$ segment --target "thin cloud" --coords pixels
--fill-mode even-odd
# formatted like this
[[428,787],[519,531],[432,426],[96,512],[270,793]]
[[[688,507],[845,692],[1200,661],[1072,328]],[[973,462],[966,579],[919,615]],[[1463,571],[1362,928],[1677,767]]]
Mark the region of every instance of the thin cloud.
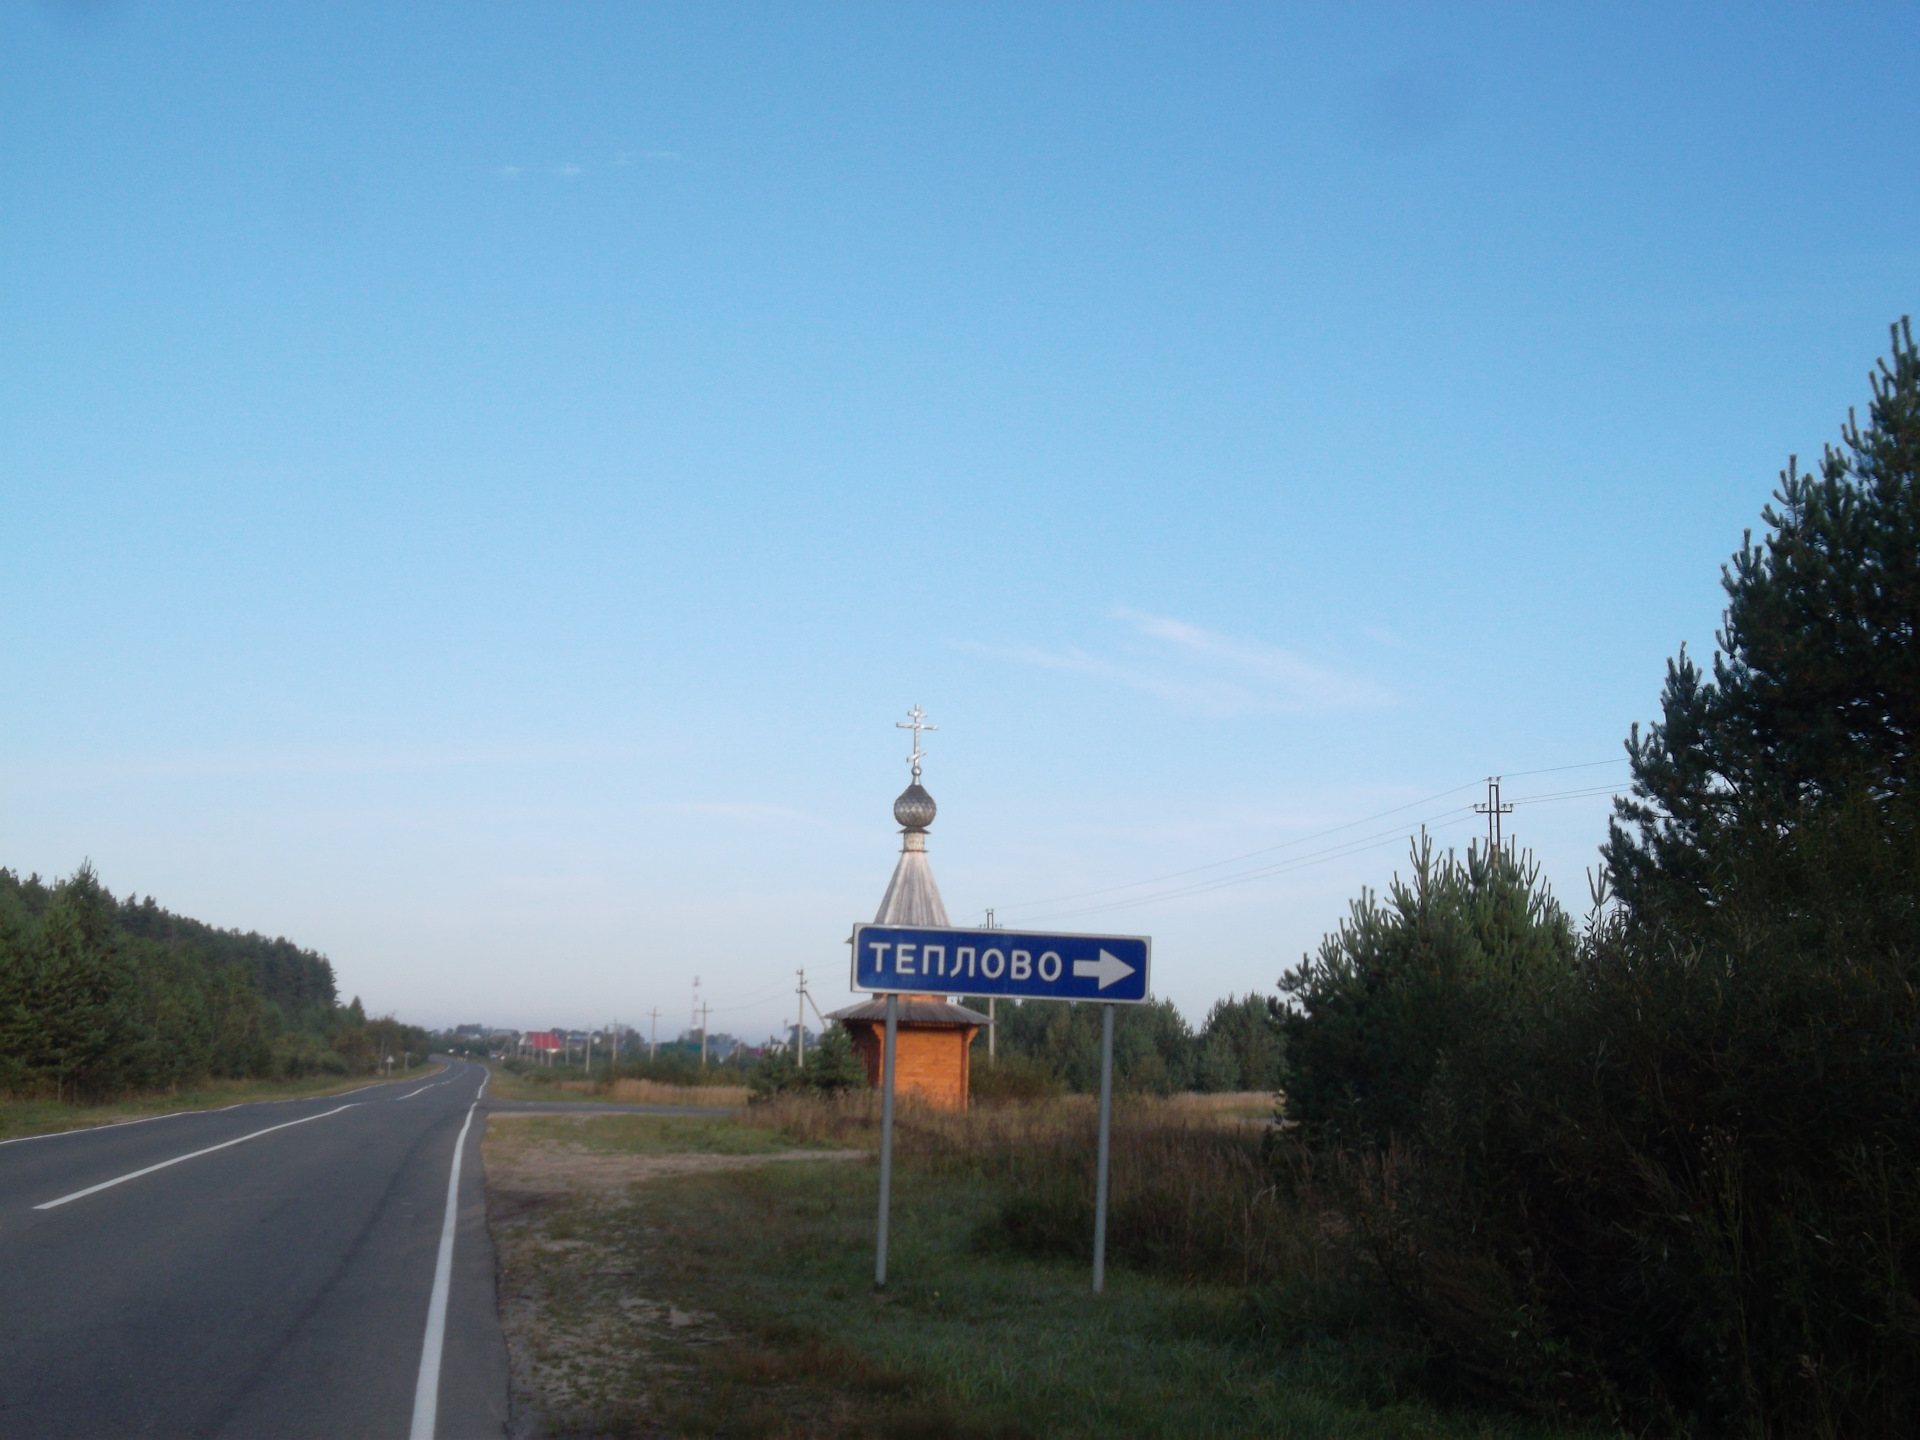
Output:
[[1058,652],[1032,647],[998,647],[969,642],[958,642],[960,648],[991,658],[1039,668],[1078,673],[1157,696],[1188,709],[1223,715],[1243,714],[1271,708],[1245,687],[1224,681],[1189,681],[1112,661],[1074,649]]
[[1298,713],[1391,704],[1392,696],[1373,682],[1312,663],[1289,651],[1260,642],[1221,635],[1178,620],[1122,609],[1112,616],[1151,644],[1144,655],[1115,659],[1074,647],[1056,651],[1032,646],[1005,647],[958,641],[959,649],[1015,664],[1078,674],[1159,697],[1182,708],[1224,717],[1260,713]]
[[583,173],[583,167],[573,163],[567,162],[553,167],[552,173],[561,177],[571,179],[576,177]]
[[643,162],[657,164],[683,164],[690,163],[681,152],[661,149],[650,149],[637,151],[627,150],[615,152],[610,163],[617,167],[631,166],[636,160]]
[[518,179],[524,172],[523,167],[515,165],[506,165],[498,168],[496,173],[503,178],[510,179]]
[[1134,626],[1141,634],[1217,662],[1295,700],[1298,709],[1318,709],[1377,706],[1391,702],[1388,693],[1373,682],[1315,664],[1287,650],[1261,642],[1228,637],[1174,619],[1155,616],[1122,608],[1115,611],[1115,618]]

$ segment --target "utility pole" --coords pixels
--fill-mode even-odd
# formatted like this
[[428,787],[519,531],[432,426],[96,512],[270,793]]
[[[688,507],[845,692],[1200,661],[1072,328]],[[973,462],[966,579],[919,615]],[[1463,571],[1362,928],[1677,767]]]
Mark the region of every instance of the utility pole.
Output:
[[651,1023],[650,1027],[649,1058],[650,1064],[655,1059],[657,1052],[657,1023],[661,1013],[656,1006],[650,1013]]
[[1501,776],[1490,776],[1487,781],[1488,787],[1488,801],[1484,804],[1475,804],[1474,811],[1488,817],[1488,852],[1490,856],[1502,849],[1501,816],[1512,813],[1513,807],[1512,803],[1501,804]]
[[804,1026],[806,987],[804,968],[797,969],[798,983],[796,994],[796,1041],[799,1069],[804,1070],[805,1059]]
[[[819,1010],[817,1003],[813,999],[809,990],[805,987],[804,978],[804,972],[801,972],[802,980],[800,992],[806,1006],[811,1008],[823,1026],[823,1035],[828,1024],[827,1018]],[[804,1011],[801,1012],[802,1038],[804,1033]]]
[[702,1002],[700,1008],[701,1064],[704,1069],[708,1062],[708,1050],[707,1019],[709,1007],[706,1002]]

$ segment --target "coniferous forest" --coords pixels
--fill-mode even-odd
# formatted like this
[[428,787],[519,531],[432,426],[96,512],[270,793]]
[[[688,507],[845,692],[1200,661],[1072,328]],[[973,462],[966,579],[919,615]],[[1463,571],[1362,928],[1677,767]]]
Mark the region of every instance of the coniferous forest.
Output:
[[1789,463],[1756,543],[1749,534],[1722,574],[1728,603],[1710,674],[1683,652],[1669,663],[1657,722],[1628,738],[1633,793],[1618,804],[1584,926],[1575,926],[1522,857],[1416,851],[1410,877],[1356,902],[1347,921],[1283,980],[1287,1113],[1299,1126],[1281,1156],[1336,1196],[1364,1270],[1426,1350],[1433,1375],[1460,1391],[1533,1410],[1604,1414],[1640,1433],[1899,1436],[1920,1431],[1920,668],[1920,355],[1904,322],[1874,379],[1867,423],[1848,422],[1811,474]]
[[0,868],[0,1093],[87,1100],[169,1088],[207,1080],[372,1072],[386,1057],[425,1053],[426,1032],[388,1018],[368,1020],[359,1001],[339,1005],[332,966],[325,957],[285,939],[216,928],[130,895],[118,900],[85,864],[72,877],[53,885]]

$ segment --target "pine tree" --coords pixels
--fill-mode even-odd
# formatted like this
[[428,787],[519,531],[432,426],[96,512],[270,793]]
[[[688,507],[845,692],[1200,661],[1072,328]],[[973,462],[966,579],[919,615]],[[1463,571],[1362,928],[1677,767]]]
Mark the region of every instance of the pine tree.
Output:
[[112,1063],[134,1041],[137,980],[115,935],[113,898],[100,884],[90,865],[85,865],[69,880],[56,888],[35,934],[13,937],[0,952],[0,1047],[7,1061],[0,1075],[9,1086],[53,1085],[56,1096],[67,1096],[70,1087],[112,1082]]
[[1891,354],[1871,377],[1869,424],[1862,430],[1850,414],[1838,447],[1827,446],[1816,477],[1791,461],[1762,519],[1769,531],[1761,545],[1748,533],[1722,575],[1728,602],[1709,681],[1684,651],[1668,667],[1659,720],[1627,741],[1633,776],[1633,797],[1619,802],[1604,854],[1616,890],[1636,922],[1688,928],[1719,903],[1715,882],[1734,854],[1773,843],[1821,809],[1865,800],[1891,814],[1908,798],[1920,721],[1920,362],[1907,319],[1892,327]]
[[1286,1000],[1278,1015],[1286,1043],[1288,1114],[1326,1136],[1385,1143],[1390,1136],[1414,1137],[1430,1119],[1431,1093],[1494,1066],[1489,1059],[1575,971],[1575,931],[1529,855],[1470,848],[1465,857],[1437,853],[1425,834],[1410,851],[1411,876],[1395,876],[1384,901],[1369,889],[1351,904],[1349,917],[1279,983]]

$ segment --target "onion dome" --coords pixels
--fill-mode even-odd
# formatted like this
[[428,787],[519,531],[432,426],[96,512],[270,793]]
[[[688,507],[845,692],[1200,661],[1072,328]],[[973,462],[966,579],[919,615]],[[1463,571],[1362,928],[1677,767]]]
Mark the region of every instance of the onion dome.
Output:
[[895,820],[906,829],[923,830],[931,824],[937,812],[935,801],[924,787],[916,782],[903,791],[894,803],[893,812]]

